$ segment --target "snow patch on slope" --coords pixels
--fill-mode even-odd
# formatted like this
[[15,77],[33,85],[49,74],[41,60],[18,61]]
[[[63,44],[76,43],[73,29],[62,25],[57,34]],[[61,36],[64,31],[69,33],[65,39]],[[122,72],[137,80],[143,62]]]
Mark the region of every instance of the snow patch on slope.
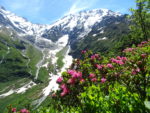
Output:
[[14,93],[20,94],[18,93],[24,93],[29,89],[36,85],[33,81],[30,81],[30,82],[26,84],[20,88],[16,89],[12,89],[5,93],[0,95],[0,98],[3,98],[8,96]]
[[59,39],[56,43],[56,45],[57,43],[59,48],[64,47],[67,45],[69,37],[68,35],[65,35],[60,38]]
[[103,37],[103,38],[98,39],[98,41],[103,40],[107,40],[108,38],[107,37]]
[[[50,78],[49,77],[50,81],[47,87],[44,88],[42,92],[43,94],[43,96],[39,99],[34,102],[35,105],[36,103],[38,107],[46,98],[52,91],[55,91],[59,89],[59,86],[56,82],[58,78],[59,77],[60,77],[62,72],[66,70],[66,68],[70,68],[69,67],[72,63],[73,58],[71,57],[73,56],[68,55],[70,50],[70,48],[68,45],[68,49],[64,56],[64,60],[63,58],[64,65],[62,69],[58,72],[57,73],[56,75],[52,73],[49,74]],[[50,50],[49,57],[51,57],[52,61],[53,66],[54,65],[56,65],[57,59],[56,55],[57,53],[58,52],[63,49],[63,48],[67,46],[68,41],[69,37],[68,35],[65,35],[59,39],[56,43],[57,43],[58,48],[54,50]],[[59,71],[56,69],[56,66],[55,66],[55,70]]]

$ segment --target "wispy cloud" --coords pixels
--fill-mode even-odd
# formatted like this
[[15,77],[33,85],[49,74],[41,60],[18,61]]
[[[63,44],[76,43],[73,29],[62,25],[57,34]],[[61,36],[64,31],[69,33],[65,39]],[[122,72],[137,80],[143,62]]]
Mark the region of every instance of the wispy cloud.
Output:
[[42,1],[44,0],[2,0],[7,7],[13,11],[22,11],[27,14],[29,15],[36,16],[39,12],[43,6],[43,2]]
[[[65,14],[65,15],[72,14],[81,11],[82,10],[88,9],[95,5],[94,5],[98,0],[72,0],[72,1],[74,1],[72,5],[70,8]],[[70,0],[71,1],[71,0]]]

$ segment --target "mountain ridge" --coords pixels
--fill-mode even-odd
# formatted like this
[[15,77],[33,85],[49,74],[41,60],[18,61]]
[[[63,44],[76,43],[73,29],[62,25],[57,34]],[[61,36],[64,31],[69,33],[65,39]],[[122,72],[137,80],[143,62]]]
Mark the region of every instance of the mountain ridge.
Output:
[[[67,15],[61,18],[50,24],[34,24],[26,19],[20,16],[18,16],[14,13],[10,13],[12,12],[6,10],[2,5],[0,8],[0,13],[4,15],[15,25],[17,25],[17,23],[24,23],[26,24],[25,28],[28,24],[28,26],[32,26],[29,30],[35,29],[34,30],[39,27],[38,31],[41,27],[47,27],[44,29],[49,29],[54,26],[57,26],[60,22],[62,20],[65,18],[67,18],[73,16],[73,17],[78,16],[82,14],[92,13],[96,12],[99,13],[106,12],[104,13],[110,12],[117,15],[122,15],[118,13],[114,13],[113,11],[106,9],[101,9],[103,8],[99,9],[87,10],[86,12],[86,10],[78,12],[79,13],[71,14]],[[21,26],[16,26],[19,27]]]
[[[23,18],[18,16],[15,14],[5,10],[2,7],[0,10],[0,19],[2,20],[0,23],[0,25],[5,27],[13,29],[16,33],[17,34],[23,39],[27,40],[32,43],[41,48],[48,47],[48,48],[52,46],[50,45],[55,45],[56,41],[59,41],[57,40],[65,35],[68,35],[69,37],[69,44],[71,44],[78,40],[83,40],[93,29],[94,28],[101,29],[101,34],[104,30],[100,27],[107,27],[109,22],[111,23],[111,21],[116,22],[119,20],[117,19],[124,17],[124,15],[112,11],[107,9],[96,9],[84,11],[80,11],[79,13],[71,14],[67,15],[64,17],[51,24],[46,25],[34,24]],[[110,19],[113,18],[112,20]],[[4,21],[3,23],[1,22]]]

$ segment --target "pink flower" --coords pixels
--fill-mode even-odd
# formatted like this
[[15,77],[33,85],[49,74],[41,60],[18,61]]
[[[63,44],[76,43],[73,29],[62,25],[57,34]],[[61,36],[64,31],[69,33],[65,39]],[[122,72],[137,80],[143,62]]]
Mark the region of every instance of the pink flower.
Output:
[[92,78],[91,80],[92,82],[96,82],[97,80],[97,78]]
[[12,112],[16,112],[16,108],[12,108],[11,112],[12,110]]
[[59,77],[56,82],[59,83],[61,83],[63,80],[63,78],[61,77]]
[[102,77],[104,78],[101,78],[101,83],[105,83],[106,82],[106,78]]
[[73,70],[71,73],[72,77],[75,78],[81,78],[82,77],[82,73],[81,72],[77,72]]
[[135,75],[137,74],[137,73],[135,69],[132,69],[132,73],[130,74]]
[[74,78],[71,78],[66,82],[70,84],[75,84],[75,79]]
[[138,44],[138,47],[142,47],[143,45],[142,44]]
[[26,109],[22,109],[21,108],[20,113],[28,113],[30,112]]
[[[117,56],[117,60],[127,61],[127,59],[128,58],[124,57]],[[115,59],[114,58],[114,60],[115,60]]]
[[84,54],[86,53],[86,50],[82,50],[81,53]]
[[79,79],[80,78],[82,77],[82,73],[81,72],[77,72],[76,75]]
[[141,42],[142,46],[143,45],[147,43],[149,42],[146,41]]
[[91,60],[94,60],[96,58],[95,55],[92,55],[91,58]]
[[123,59],[119,56],[117,56],[118,61],[119,60],[121,60]]
[[116,61],[117,64],[123,65],[125,63],[121,60]]
[[126,57],[122,57],[123,62],[124,61],[127,61],[127,58]]
[[94,78],[95,76],[95,74],[91,73],[90,72],[89,78]]
[[108,69],[109,68],[113,68],[113,65],[111,64],[107,64]]
[[72,75],[73,78],[77,78],[78,76],[78,74],[75,70],[74,73]]
[[62,92],[69,93],[69,89],[67,87],[62,90],[64,91]]
[[68,70],[67,73],[71,75],[73,75],[75,72],[75,70]]
[[145,54],[141,54],[141,56],[143,59],[146,58],[147,55]]
[[72,75],[73,78],[79,78],[80,77],[81,78],[82,77],[82,73],[81,72],[77,72],[74,70],[68,70],[68,74]]
[[66,86],[63,88],[63,92],[61,94],[62,97],[69,93],[70,92],[68,88]]
[[109,59],[111,60],[111,62],[115,63],[116,61],[117,60],[113,58]]
[[103,68],[103,65],[98,65],[97,63],[96,67],[100,70]]
[[99,54],[95,54],[95,58],[99,58]]
[[136,68],[138,69],[132,69],[132,70],[131,74],[134,75],[135,75],[140,72],[140,68]]
[[66,84],[63,84],[59,87],[62,89],[66,88],[67,87]]
[[136,72],[140,72],[140,68],[138,68],[137,67]]
[[80,78],[80,82],[83,83],[86,81],[82,78],[81,80]]
[[123,51],[124,52],[131,52],[135,49],[133,48],[128,48]]
[[61,94],[61,98],[62,97],[66,95],[68,93],[64,92],[61,92],[60,96]]
[[125,63],[121,60],[119,60],[112,58],[111,57],[111,62],[116,63],[122,65]]

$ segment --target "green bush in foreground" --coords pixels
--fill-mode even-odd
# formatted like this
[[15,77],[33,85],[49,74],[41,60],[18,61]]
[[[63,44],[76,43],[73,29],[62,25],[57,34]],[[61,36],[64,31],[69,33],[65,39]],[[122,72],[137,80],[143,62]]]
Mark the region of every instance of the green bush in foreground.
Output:
[[52,94],[52,100],[47,108],[40,108],[33,113],[61,113],[59,112],[66,113],[123,113],[150,113],[149,105],[144,103],[149,103],[150,99],[150,41],[144,41],[136,47],[128,48],[123,51],[124,56],[118,56],[115,58],[103,57],[98,54],[94,54],[90,51],[82,51],[84,58],[83,60],[75,60],[71,67],[66,72],[62,73],[62,77],[58,78],[57,82],[58,82],[60,86],[60,90]]
[[[145,101],[149,101],[150,77],[150,42],[144,41],[136,47],[130,48],[125,49],[123,52],[125,56],[118,56],[115,58],[110,58],[101,56],[98,54],[94,54],[90,51],[83,51],[84,59],[82,60],[77,60],[72,64],[72,68],[62,74],[62,77],[58,78],[57,82],[60,84],[60,89],[57,93],[56,101],[58,97],[62,106],[66,106],[70,108],[79,108],[76,111],[91,113],[135,113],[133,112],[144,113],[149,112],[145,105]],[[64,111],[64,108],[59,110]],[[68,112],[74,112],[73,110]]]

